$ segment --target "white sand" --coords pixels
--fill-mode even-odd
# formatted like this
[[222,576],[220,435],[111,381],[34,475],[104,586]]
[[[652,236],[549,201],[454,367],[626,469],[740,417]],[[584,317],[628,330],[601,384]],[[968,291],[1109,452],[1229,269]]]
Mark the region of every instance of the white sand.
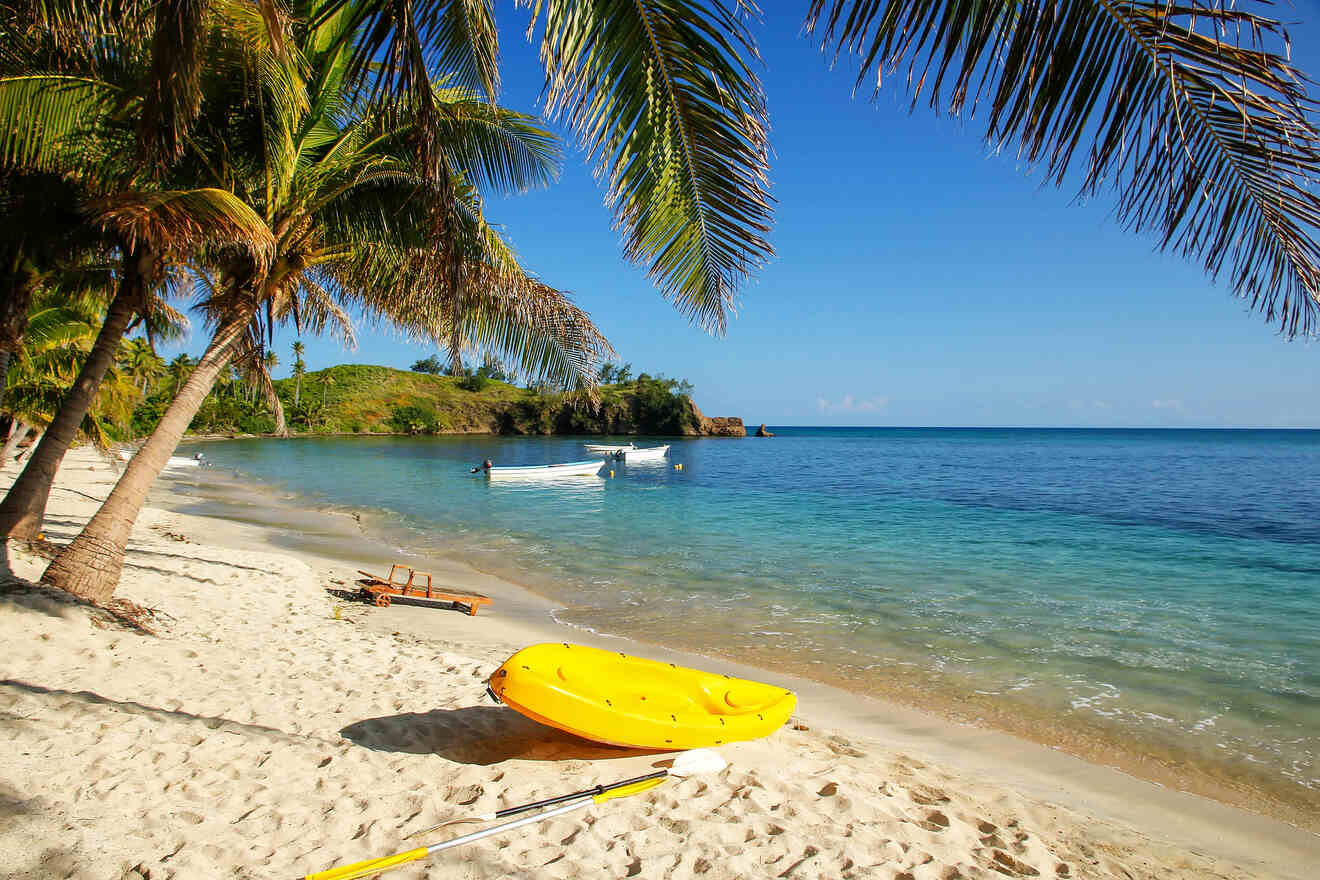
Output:
[[[274,550],[260,529],[148,508],[137,523],[119,596],[159,611],[159,633],[151,637],[106,623],[103,615],[24,588],[0,596],[0,873],[22,878],[292,877],[454,836],[480,826],[463,825],[404,841],[406,833],[439,822],[647,772],[662,759],[593,745],[529,721],[484,697],[485,678],[515,649],[544,638],[584,640],[571,631],[546,632],[543,603],[469,572],[468,580],[497,600],[473,619],[456,611],[349,604],[326,591],[352,581],[354,566]],[[1002,735],[973,730],[797,681],[802,699],[796,723],[763,740],[721,749],[731,767],[717,775],[667,783],[652,792],[540,823],[388,872],[387,878],[622,877],[962,878],[1009,876],[1076,877],[1315,877],[1320,838],[1289,826],[1142,782]],[[73,536],[116,476],[95,452],[71,453],[48,510],[47,535],[58,543]],[[11,583],[37,579],[45,560],[10,547]],[[663,652],[632,644],[632,651],[659,657]]]

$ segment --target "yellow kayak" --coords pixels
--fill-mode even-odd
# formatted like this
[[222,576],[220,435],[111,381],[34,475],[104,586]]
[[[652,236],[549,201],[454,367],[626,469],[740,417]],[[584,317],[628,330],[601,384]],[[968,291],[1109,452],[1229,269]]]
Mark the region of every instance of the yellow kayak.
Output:
[[621,746],[682,750],[758,738],[773,732],[788,720],[796,705],[796,695],[784,688],[594,648],[564,643],[546,643],[522,649],[509,658],[489,679],[490,692],[499,700],[529,718],[591,740]]

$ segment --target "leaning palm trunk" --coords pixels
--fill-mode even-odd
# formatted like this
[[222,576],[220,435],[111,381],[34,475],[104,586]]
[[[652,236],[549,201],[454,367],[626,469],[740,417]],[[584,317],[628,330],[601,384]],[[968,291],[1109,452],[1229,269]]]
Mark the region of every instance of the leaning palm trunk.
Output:
[[246,295],[221,321],[204,355],[184,383],[155,430],[128,465],[108,497],[80,534],[56,556],[41,578],[41,582],[93,601],[104,603],[113,595],[121,576],[126,545],[133,526],[152,486],[199,409],[219,374],[229,362],[235,345],[256,311],[256,300]]
[[289,434],[285,412],[274,386],[268,371],[262,368],[259,372],[259,382],[267,403],[272,412],[275,421],[274,434],[281,438],[287,438]]
[[0,505],[0,536],[32,541],[40,534],[49,493],[58,469],[95,399],[104,375],[112,364],[124,333],[134,315],[142,305],[147,283],[143,268],[150,257],[142,252],[134,251],[125,257],[118,290],[108,309],[104,322],[75,382],[65,396],[55,416],[21,474]]

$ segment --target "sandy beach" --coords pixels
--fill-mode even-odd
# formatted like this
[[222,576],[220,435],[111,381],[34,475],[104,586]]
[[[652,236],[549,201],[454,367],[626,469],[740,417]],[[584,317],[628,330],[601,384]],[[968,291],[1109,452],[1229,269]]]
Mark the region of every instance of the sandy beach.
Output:
[[[0,660],[0,849],[9,878],[288,878],[445,839],[481,826],[460,825],[405,840],[426,826],[650,771],[666,758],[599,746],[534,723],[485,697],[485,678],[516,649],[540,641],[580,641],[784,684],[799,691],[799,710],[792,723],[766,739],[722,748],[729,768],[491,838],[388,873],[398,877],[885,877],[1305,878],[1320,864],[1320,836],[1290,825],[1156,785],[996,732],[966,727],[791,677],[594,636],[554,624],[551,603],[456,563],[434,562],[438,581],[491,595],[495,603],[478,614],[401,605],[380,610],[348,599],[357,568],[379,569],[390,553],[362,542],[355,565],[354,522],[345,516],[333,556],[277,546],[263,526],[188,515],[158,507],[145,509],[135,530],[118,596],[150,609],[151,635],[33,586],[46,560],[11,546],[0,605],[0,638],[9,646]],[[91,449],[69,454],[48,510],[46,538],[60,544],[75,535],[117,478],[113,465]]]

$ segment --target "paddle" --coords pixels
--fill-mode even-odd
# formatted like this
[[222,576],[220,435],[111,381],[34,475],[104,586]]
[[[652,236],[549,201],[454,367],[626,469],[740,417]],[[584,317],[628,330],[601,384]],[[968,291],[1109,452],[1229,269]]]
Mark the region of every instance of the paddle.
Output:
[[450,820],[412,832],[404,837],[406,839],[433,831],[445,826],[462,822],[493,821],[530,810],[553,805],[580,798],[602,794],[608,790],[654,779],[662,779],[669,776],[682,778],[693,775],[715,773],[725,768],[728,762],[712,750],[703,748],[682,752],[675,757],[671,767],[649,774],[625,780],[609,785],[599,785],[592,788],[524,804],[504,808],[495,812],[479,814],[469,818]]
[[388,856],[360,862],[307,875],[305,880],[352,880],[378,873],[393,867],[427,858],[437,852],[466,844],[490,836],[613,799],[631,796],[658,786],[669,776],[681,777],[701,773],[717,772],[728,764],[717,754],[707,749],[699,749],[677,755],[671,768],[650,774],[587,790],[505,809],[489,816],[493,817],[506,816],[559,802],[563,804],[548,811],[508,822],[456,838]]

